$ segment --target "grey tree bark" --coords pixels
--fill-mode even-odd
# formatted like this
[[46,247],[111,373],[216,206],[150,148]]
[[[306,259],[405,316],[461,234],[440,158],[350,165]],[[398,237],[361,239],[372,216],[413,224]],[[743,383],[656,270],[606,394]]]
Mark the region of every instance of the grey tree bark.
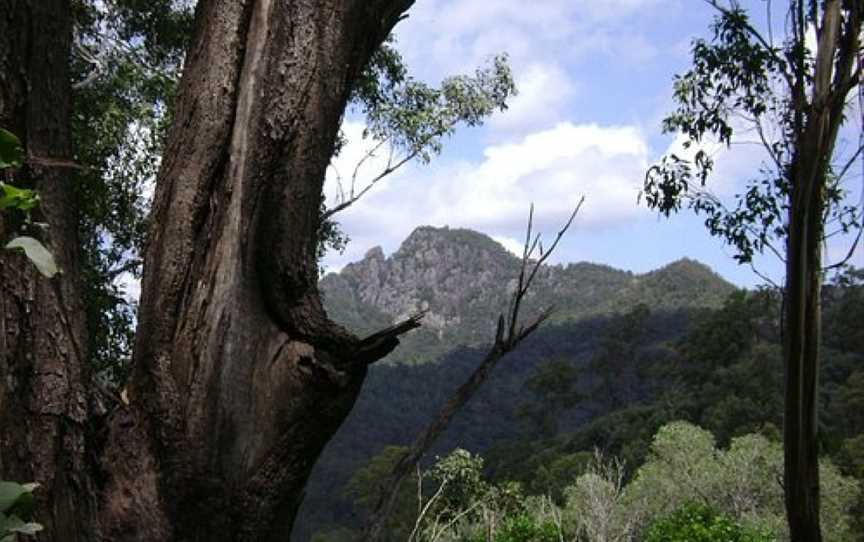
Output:
[[[861,3],[827,0],[822,7],[812,85],[807,82],[803,58],[794,69],[796,79],[792,94],[795,117],[795,144],[790,174],[791,184],[788,213],[788,227],[783,318],[783,352],[785,364],[784,465],[784,494],[791,540],[795,542],[821,542],[818,446],[818,402],[821,324],[822,245],[824,236],[825,192],[828,186],[831,160],[839,128],[842,123],[846,97],[861,78],[861,65],[856,72],[853,68],[860,51],[860,41],[864,8]],[[797,38],[803,44],[806,30],[803,1],[795,3]]]
[[[316,248],[322,185],[351,86],[368,60],[413,0],[215,0],[198,2],[195,26],[153,203],[128,404],[116,403],[104,419],[86,403],[92,388],[79,346],[86,343],[77,289],[75,223],[71,194],[57,172],[34,173],[51,233],[50,248],[62,256],[61,300],[17,256],[3,255],[2,343],[4,384],[0,413],[5,423],[22,417],[30,424],[0,446],[3,476],[37,480],[48,486],[37,518],[48,526],[42,540],[207,541],[286,540],[314,460],[352,407],[369,364],[391,352],[402,333],[420,324],[415,317],[362,340],[328,320],[318,295]],[[0,14],[2,77],[2,123],[26,135],[27,151],[68,157],[68,67],[70,28],[69,1],[4,1]],[[7,386],[8,374],[26,383]],[[31,438],[46,440],[45,447],[32,445]]]
[[[38,189],[42,201],[33,219],[51,224],[47,230],[37,234],[53,254],[63,273],[50,280],[43,278],[23,255],[0,248],[0,437],[0,478],[22,482],[38,481],[42,486],[36,493],[40,519],[46,528],[46,540],[64,532],[63,540],[79,541],[91,522],[95,501],[92,460],[88,453],[90,399],[89,374],[85,365],[87,340],[84,320],[75,316],[83,313],[77,258],[77,223],[68,168],[55,165],[71,158],[70,131],[70,91],[68,57],[72,34],[68,0],[1,0],[0,5],[0,126],[18,135],[26,149],[26,162],[14,175],[15,184]],[[0,218],[0,238],[5,242],[21,226],[20,219],[6,214]]]

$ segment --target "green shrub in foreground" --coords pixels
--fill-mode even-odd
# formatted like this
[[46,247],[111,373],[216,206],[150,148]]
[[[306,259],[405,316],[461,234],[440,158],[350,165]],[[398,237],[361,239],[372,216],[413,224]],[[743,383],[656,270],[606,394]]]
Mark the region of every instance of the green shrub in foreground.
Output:
[[769,533],[759,531],[742,526],[726,516],[716,512],[708,506],[693,503],[686,505],[667,516],[659,519],[649,524],[644,542],[775,542],[777,538]]
[[[494,535],[493,542],[560,542],[558,529],[550,522],[540,522],[532,516],[523,514],[506,519]],[[486,536],[482,532],[473,534],[466,542],[486,542]]]

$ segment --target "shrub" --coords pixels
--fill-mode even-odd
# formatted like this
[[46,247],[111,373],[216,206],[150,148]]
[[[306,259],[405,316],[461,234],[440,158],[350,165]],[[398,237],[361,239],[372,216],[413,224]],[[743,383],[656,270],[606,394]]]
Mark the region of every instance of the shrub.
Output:
[[776,537],[769,533],[745,527],[726,516],[718,513],[706,505],[692,503],[683,506],[671,514],[654,521],[649,525],[645,538],[645,542],[776,542]]

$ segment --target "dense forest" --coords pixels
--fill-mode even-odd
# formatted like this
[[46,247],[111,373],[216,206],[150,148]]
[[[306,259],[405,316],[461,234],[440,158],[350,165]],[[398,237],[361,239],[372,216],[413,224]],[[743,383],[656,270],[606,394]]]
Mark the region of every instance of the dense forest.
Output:
[[[490,520],[476,510],[491,507],[496,520],[532,535],[501,534],[500,540],[556,540],[581,534],[588,540],[643,540],[648,529],[680,513],[716,514],[762,541],[785,538],[781,487],[782,367],[780,352],[779,294],[773,290],[736,290],[695,262],[682,262],[639,278],[605,267],[568,277],[584,292],[601,291],[606,305],[588,303],[580,308],[562,309],[558,321],[541,329],[494,374],[425,458],[423,499],[430,500],[446,475],[436,470],[464,460],[474,470],[456,495],[441,497],[424,521],[418,540],[473,540]],[[400,451],[484,356],[482,344],[460,347],[431,360],[417,354],[441,350],[431,337],[413,341],[372,371],[354,410],[326,450],[314,472],[294,536],[300,540],[354,540],[378,488]],[[822,384],[822,453],[826,487],[826,513],[834,527],[825,530],[828,541],[861,539],[862,472],[864,414],[859,403],[864,392],[862,332],[856,324],[864,314],[864,271],[849,269],[824,286],[825,363]],[[370,289],[363,279],[397,290],[400,279],[382,271],[390,260],[402,274],[407,267],[421,266],[431,246],[451,256],[434,260],[440,276],[454,277],[494,253],[516,265],[492,240],[476,233],[426,229],[415,233],[387,262],[378,253],[326,280],[334,283],[329,302],[346,308],[337,278],[353,282],[356,292]],[[387,540],[408,540],[418,518],[416,478],[404,487]],[[615,498],[590,505],[607,532],[592,532],[578,517],[589,512],[578,503],[595,475],[618,487]],[[433,307],[454,294],[459,308],[471,305],[446,288],[446,278],[425,301]],[[444,530],[435,514],[458,514],[464,509],[475,510]],[[506,490],[518,507],[501,506],[493,495]],[[678,470],[701,472],[698,479],[675,479]],[[369,314],[375,308],[359,303],[356,314]],[[628,501],[656,493],[654,503]],[[363,270],[373,262],[377,268],[373,279]],[[678,486],[661,485],[667,473]],[[462,295],[475,295],[468,289],[453,288]],[[743,499],[748,505],[730,504],[732,499]],[[494,286],[485,291],[494,299]]]

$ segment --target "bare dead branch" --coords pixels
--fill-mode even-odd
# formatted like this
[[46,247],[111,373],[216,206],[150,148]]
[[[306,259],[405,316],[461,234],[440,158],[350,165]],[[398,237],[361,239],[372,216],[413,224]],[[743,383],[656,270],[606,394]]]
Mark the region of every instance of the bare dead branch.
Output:
[[539,268],[550,256],[572,223],[584,201],[582,197],[567,221],[558,233],[550,248],[529,266],[534,251],[539,244],[539,236],[533,236],[533,203],[530,208],[517,287],[511,298],[507,317],[500,313],[497,323],[494,341],[480,364],[444,405],[434,419],[415,439],[393,468],[375,507],[370,515],[362,538],[363,542],[373,542],[380,539],[384,524],[392,509],[398,489],[404,479],[416,466],[435,440],[447,427],[454,416],[474,395],[500,360],[538,328],[552,313],[551,309],[544,310],[526,326],[518,326],[521,303],[533,282]]
[[825,267],[824,271],[834,270],[832,269],[838,268],[846,264],[853,257],[862,237],[862,231],[864,231],[864,226],[859,226],[856,236],[851,245],[845,257],[838,262],[829,266]]
[[392,326],[371,335],[361,340],[358,346],[355,358],[357,362],[367,365],[376,361],[382,358],[391,352],[399,343],[398,337],[407,332],[421,326],[420,322],[425,315],[427,311],[423,310]]
[[389,165],[377,175],[358,193],[354,194],[354,183],[353,179],[349,198],[337,205],[325,211],[322,215],[322,221],[328,219],[337,213],[344,210],[352,205],[361,198],[377,183],[401,167],[406,163],[414,158],[419,154],[419,150],[414,150],[393,165]]

